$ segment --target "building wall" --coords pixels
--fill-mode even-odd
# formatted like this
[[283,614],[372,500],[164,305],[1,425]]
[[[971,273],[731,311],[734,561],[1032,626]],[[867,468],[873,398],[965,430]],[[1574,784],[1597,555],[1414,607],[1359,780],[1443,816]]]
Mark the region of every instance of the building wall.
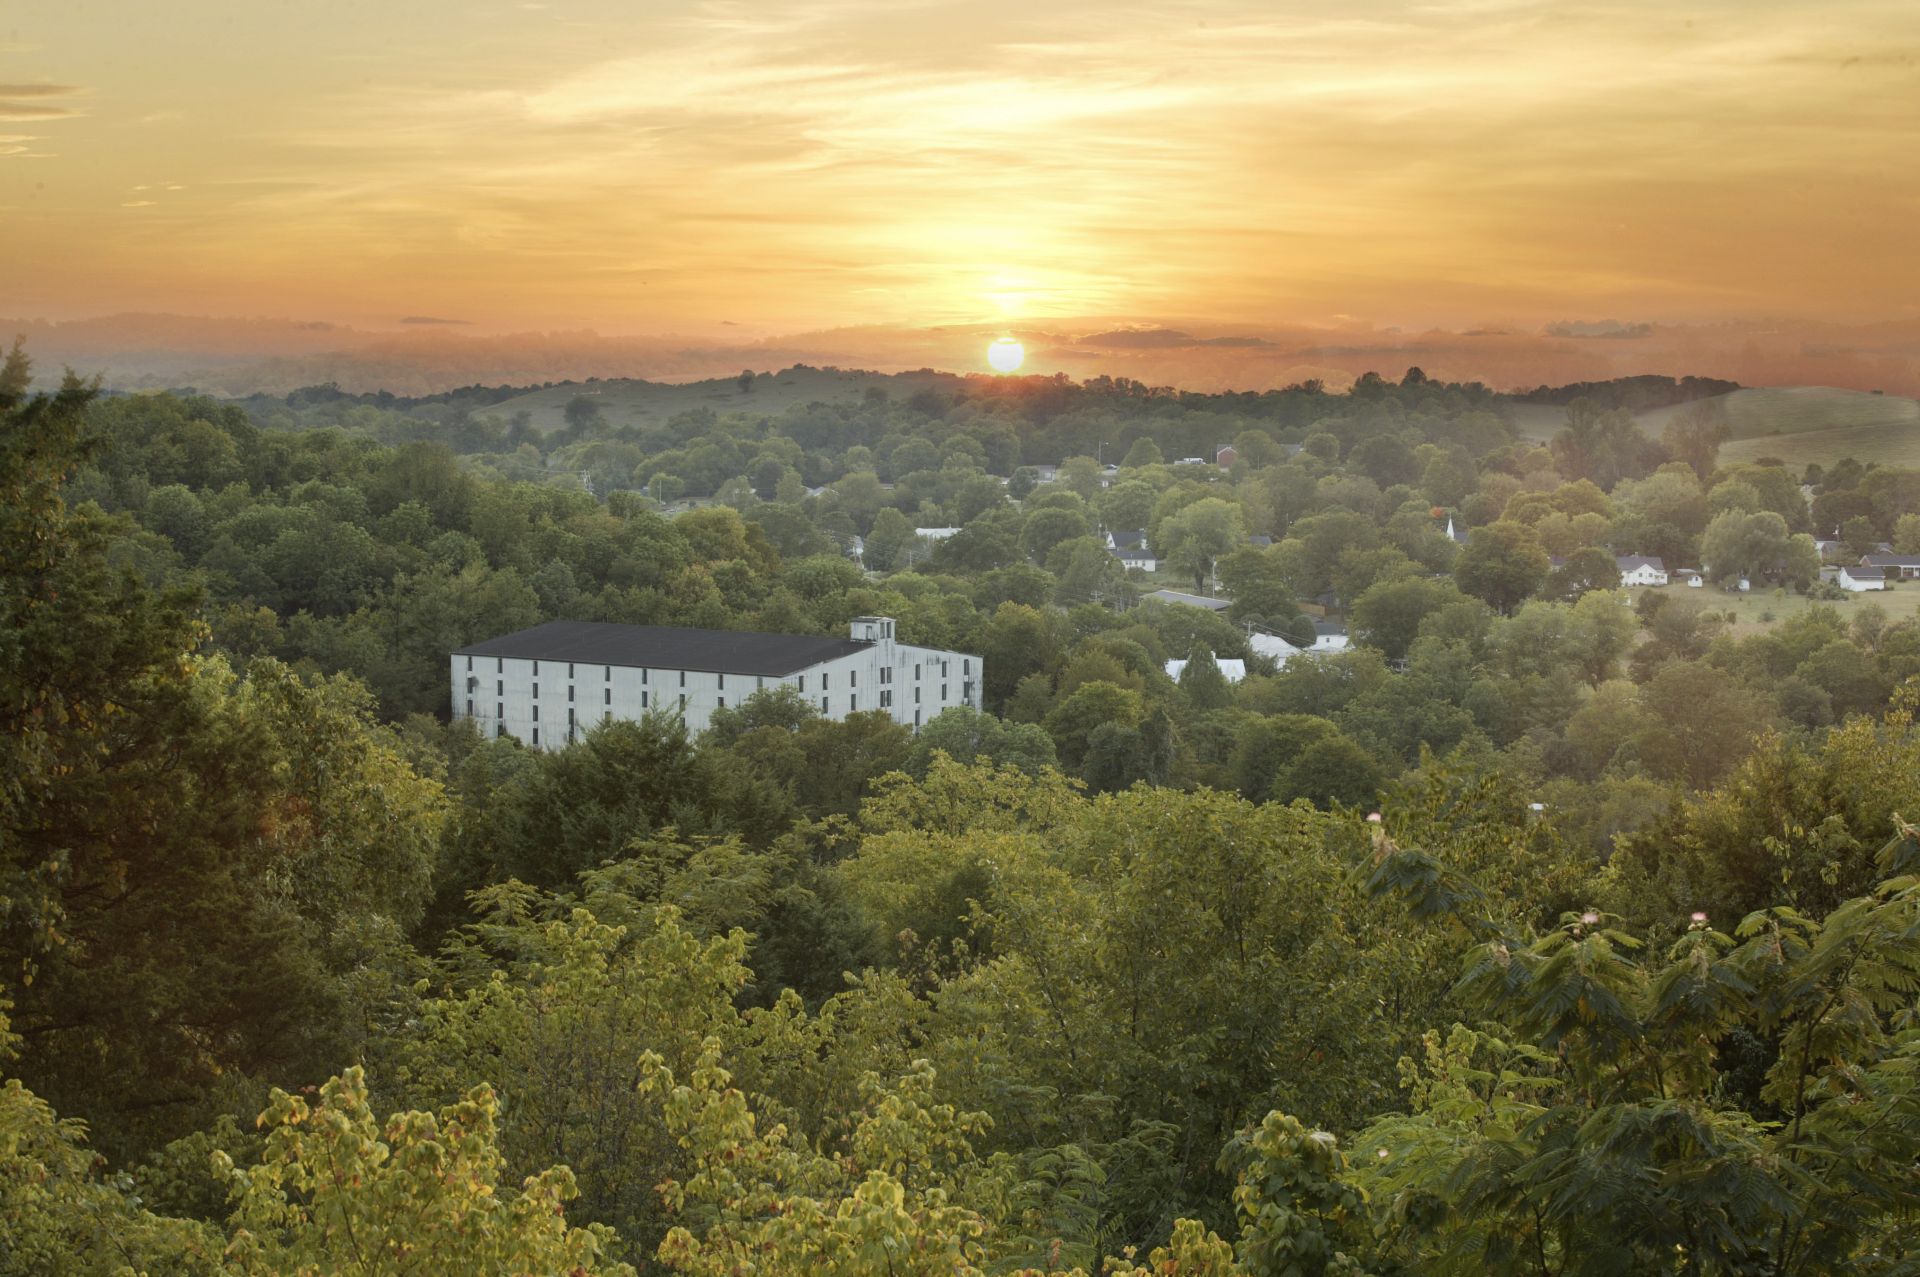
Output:
[[511,735],[528,745],[546,749],[562,747],[604,717],[632,720],[653,709],[682,715],[692,735],[706,729],[716,708],[738,705],[756,690],[786,685],[795,687],[824,717],[841,721],[851,713],[885,709],[897,722],[916,730],[944,709],[960,705],[981,708],[981,660],[978,656],[895,643],[887,638],[863,650],[783,677],[459,655],[451,657],[452,716],[473,719],[484,736]]

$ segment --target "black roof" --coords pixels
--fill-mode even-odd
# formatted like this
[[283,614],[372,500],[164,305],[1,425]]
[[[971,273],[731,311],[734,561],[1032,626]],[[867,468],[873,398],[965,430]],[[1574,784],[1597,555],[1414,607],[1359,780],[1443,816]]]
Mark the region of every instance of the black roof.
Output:
[[555,621],[458,649],[456,655],[559,661],[721,673],[784,676],[819,663],[870,648],[870,644],[846,638],[568,621]]

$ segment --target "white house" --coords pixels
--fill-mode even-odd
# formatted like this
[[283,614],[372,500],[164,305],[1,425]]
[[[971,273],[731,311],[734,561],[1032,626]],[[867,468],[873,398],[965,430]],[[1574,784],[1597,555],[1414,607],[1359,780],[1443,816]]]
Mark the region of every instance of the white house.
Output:
[[1701,570],[1692,568],[1680,568],[1673,571],[1672,576],[1685,586],[1689,588],[1703,588],[1705,584],[1704,574]]
[[1616,565],[1620,573],[1622,586],[1664,586],[1668,584],[1668,573],[1661,558],[1654,556],[1629,555],[1615,557]]
[[1345,626],[1337,622],[1317,618],[1313,622],[1315,633],[1315,639],[1311,651],[1317,653],[1330,653],[1347,651],[1350,645],[1349,635]]
[[1248,639],[1249,646],[1255,653],[1269,657],[1275,662],[1276,666],[1283,668],[1294,658],[1302,654],[1303,649],[1275,635],[1255,631],[1249,634]]
[[980,709],[982,660],[976,655],[897,643],[893,618],[855,617],[847,638],[556,621],[461,648],[451,656],[452,717],[471,720],[488,736],[512,736],[534,748],[557,749],[574,740],[595,722],[661,711],[681,716],[691,734],[705,729],[716,709],[738,704],[758,689],[792,686],[828,718],[838,720],[858,711],[880,710],[913,729],[954,705]]
[[[1244,659],[1216,659],[1216,663],[1229,684],[1236,684],[1246,678],[1246,663]],[[1169,678],[1177,682],[1189,662],[1185,658],[1166,661],[1165,670]]]
[[1151,573],[1157,569],[1157,559],[1150,553],[1143,549],[1114,548],[1109,552],[1127,568],[1135,568]]
[[1920,579],[1920,555],[1885,552],[1868,553],[1860,561],[1861,566],[1879,568],[1888,580]]
[[1842,589],[1854,592],[1862,592],[1887,589],[1886,572],[1878,567],[1858,565],[1843,565],[1838,569],[1836,582]]
[[1105,543],[1109,549],[1147,551],[1149,547],[1146,540],[1147,534],[1145,530],[1110,530],[1105,535]]

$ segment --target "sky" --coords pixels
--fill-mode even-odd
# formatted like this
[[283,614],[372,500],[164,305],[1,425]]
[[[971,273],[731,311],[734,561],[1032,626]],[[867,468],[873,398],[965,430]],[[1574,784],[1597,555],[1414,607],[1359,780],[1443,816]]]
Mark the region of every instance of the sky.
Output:
[[1213,332],[1347,324],[1539,329],[1566,320],[1704,324],[1778,316],[1848,324],[1920,319],[1920,5],[1910,0],[1682,0],[1162,3],[903,0],[225,0],[63,0],[0,10],[0,315],[65,320],[127,312],[283,317],[394,331],[454,326],[476,334],[545,330],[763,336],[855,326],[1170,324]]

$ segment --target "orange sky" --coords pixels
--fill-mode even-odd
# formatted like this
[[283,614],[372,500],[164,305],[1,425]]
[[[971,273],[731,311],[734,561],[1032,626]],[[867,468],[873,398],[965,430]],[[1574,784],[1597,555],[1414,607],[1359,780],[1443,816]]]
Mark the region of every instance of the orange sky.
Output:
[[635,0],[63,1],[12,6],[0,18],[0,315],[69,318],[130,310],[288,316],[383,328],[407,316],[455,319],[495,332],[557,327],[751,336],[852,324],[1026,324],[1091,313],[1192,324],[1524,325],[1571,319],[1694,320],[1773,315],[1852,321],[1920,317],[1920,4],[1905,0],[1536,3],[1526,0],[1173,3]]

